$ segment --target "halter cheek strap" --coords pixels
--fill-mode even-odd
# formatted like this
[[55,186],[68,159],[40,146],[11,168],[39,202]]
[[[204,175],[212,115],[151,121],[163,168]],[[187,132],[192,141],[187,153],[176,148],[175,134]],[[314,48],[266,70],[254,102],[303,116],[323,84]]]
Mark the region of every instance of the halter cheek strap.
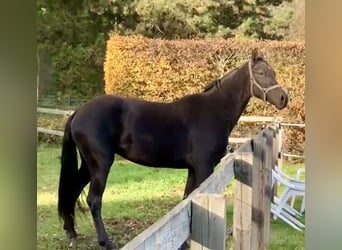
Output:
[[251,96],[252,96],[256,97],[253,92],[253,89],[254,85],[261,91],[263,95],[262,99],[265,103],[267,98],[267,93],[272,90],[280,87],[280,85],[274,85],[267,88],[262,87],[254,78],[253,76],[251,64],[252,64],[252,61],[250,59],[249,64],[250,84],[251,82],[250,87]]

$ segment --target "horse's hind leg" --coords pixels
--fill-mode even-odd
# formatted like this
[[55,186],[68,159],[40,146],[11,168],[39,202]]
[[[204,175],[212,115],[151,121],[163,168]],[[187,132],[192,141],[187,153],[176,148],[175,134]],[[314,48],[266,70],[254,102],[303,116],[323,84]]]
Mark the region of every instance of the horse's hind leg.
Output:
[[99,245],[105,249],[111,249],[110,243],[105,229],[104,226],[101,214],[102,202],[102,198],[105,187],[107,177],[107,173],[101,172],[103,173],[98,173],[93,176],[92,175],[91,182],[89,192],[87,199],[87,202],[91,211],[95,227],[97,232]]
[[98,238],[99,245],[101,246],[101,249],[113,249],[104,226],[101,214],[102,203],[102,199],[103,193],[105,188],[109,170],[114,160],[114,153],[109,150],[110,147],[105,147],[105,143],[101,143],[96,145],[102,145],[96,147],[92,146],[84,147],[82,149],[84,157],[89,167],[90,173],[90,183],[89,192],[87,198],[87,202],[90,209],[97,234]]
[[79,177],[77,193],[76,192],[77,198],[78,198],[84,188],[90,181],[90,173],[88,167],[85,160],[83,156],[81,154],[81,160],[82,160],[80,168],[78,172],[78,177]]

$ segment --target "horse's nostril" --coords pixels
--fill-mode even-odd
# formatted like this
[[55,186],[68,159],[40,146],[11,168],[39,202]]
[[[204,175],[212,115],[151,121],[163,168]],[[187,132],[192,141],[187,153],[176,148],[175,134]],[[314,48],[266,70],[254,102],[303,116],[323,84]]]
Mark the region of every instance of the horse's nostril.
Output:
[[286,94],[282,94],[280,100],[280,102],[282,106],[286,106],[288,101],[288,98]]
[[283,93],[281,96],[281,102],[284,103],[286,99],[286,97]]

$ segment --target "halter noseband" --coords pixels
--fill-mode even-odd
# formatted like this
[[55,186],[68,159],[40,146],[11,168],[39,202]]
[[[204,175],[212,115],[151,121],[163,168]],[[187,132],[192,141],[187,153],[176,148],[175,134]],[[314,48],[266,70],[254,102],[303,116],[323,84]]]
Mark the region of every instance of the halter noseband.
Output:
[[256,97],[253,92],[253,85],[257,85],[256,86],[263,94],[263,101],[266,102],[267,94],[270,91],[276,88],[280,87],[281,86],[277,84],[267,88],[262,87],[254,78],[253,76],[251,64],[252,64],[252,61],[250,59],[249,64],[250,84],[251,82],[250,87],[251,96],[252,96]]

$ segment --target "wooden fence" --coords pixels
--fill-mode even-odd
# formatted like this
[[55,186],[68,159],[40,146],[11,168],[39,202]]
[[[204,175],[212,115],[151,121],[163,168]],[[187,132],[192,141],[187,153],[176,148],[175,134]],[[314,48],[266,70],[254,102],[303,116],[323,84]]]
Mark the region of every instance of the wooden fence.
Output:
[[218,169],[184,200],[175,207],[167,214],[136,237],[121,249],[123,250],[178,249],[188,239],[193,250],[208,249],[221,250],[226,248],[226,210],[227,200],[222,193],[235,177],[236,181],[234,203],[233,230],[233,249],[240,250],[254,249],[265,250],[269,241],[270,219],[270,205],[272,193],[271,188],[271,174],[272,168],[277,160],[278,152],[278,129],[274,127],[268,127],[262,131],[255,137],[244,144],[233,154],[228,154],[222,158]]
[[[168,213],[124,246],[121,250],[141,250],[158,249],[168,250],[177,249],[187,240],[193,250],[206,249],[221,250],[226,248],[226,210],[227,202],[226,197],[222,194],[228,185],[232,183],[234,177],[236,181],[235,185],[233,223],[233,249],[238,250],[266,250],[269,241],[270,219],[270,204],[273,193],[271,189],[271,179],[272,167],[280,161],[281,137],[281,130],[280,126],[273,125],[262,130],[254,137],[243,144],[233,153],[229,153],[223,157],[215,172],[209,177],[185,199],[178,204]],[[241,120],[254,121],[260,119],[255,117],[249,118],[242,117]],[[39,109],[38,112],[51,112],[45,109]],[[58,113],[55,109],[54,114]],[[67,113],[59,113],[65,115]],[[270,121],[274,121],[273,117]]]

